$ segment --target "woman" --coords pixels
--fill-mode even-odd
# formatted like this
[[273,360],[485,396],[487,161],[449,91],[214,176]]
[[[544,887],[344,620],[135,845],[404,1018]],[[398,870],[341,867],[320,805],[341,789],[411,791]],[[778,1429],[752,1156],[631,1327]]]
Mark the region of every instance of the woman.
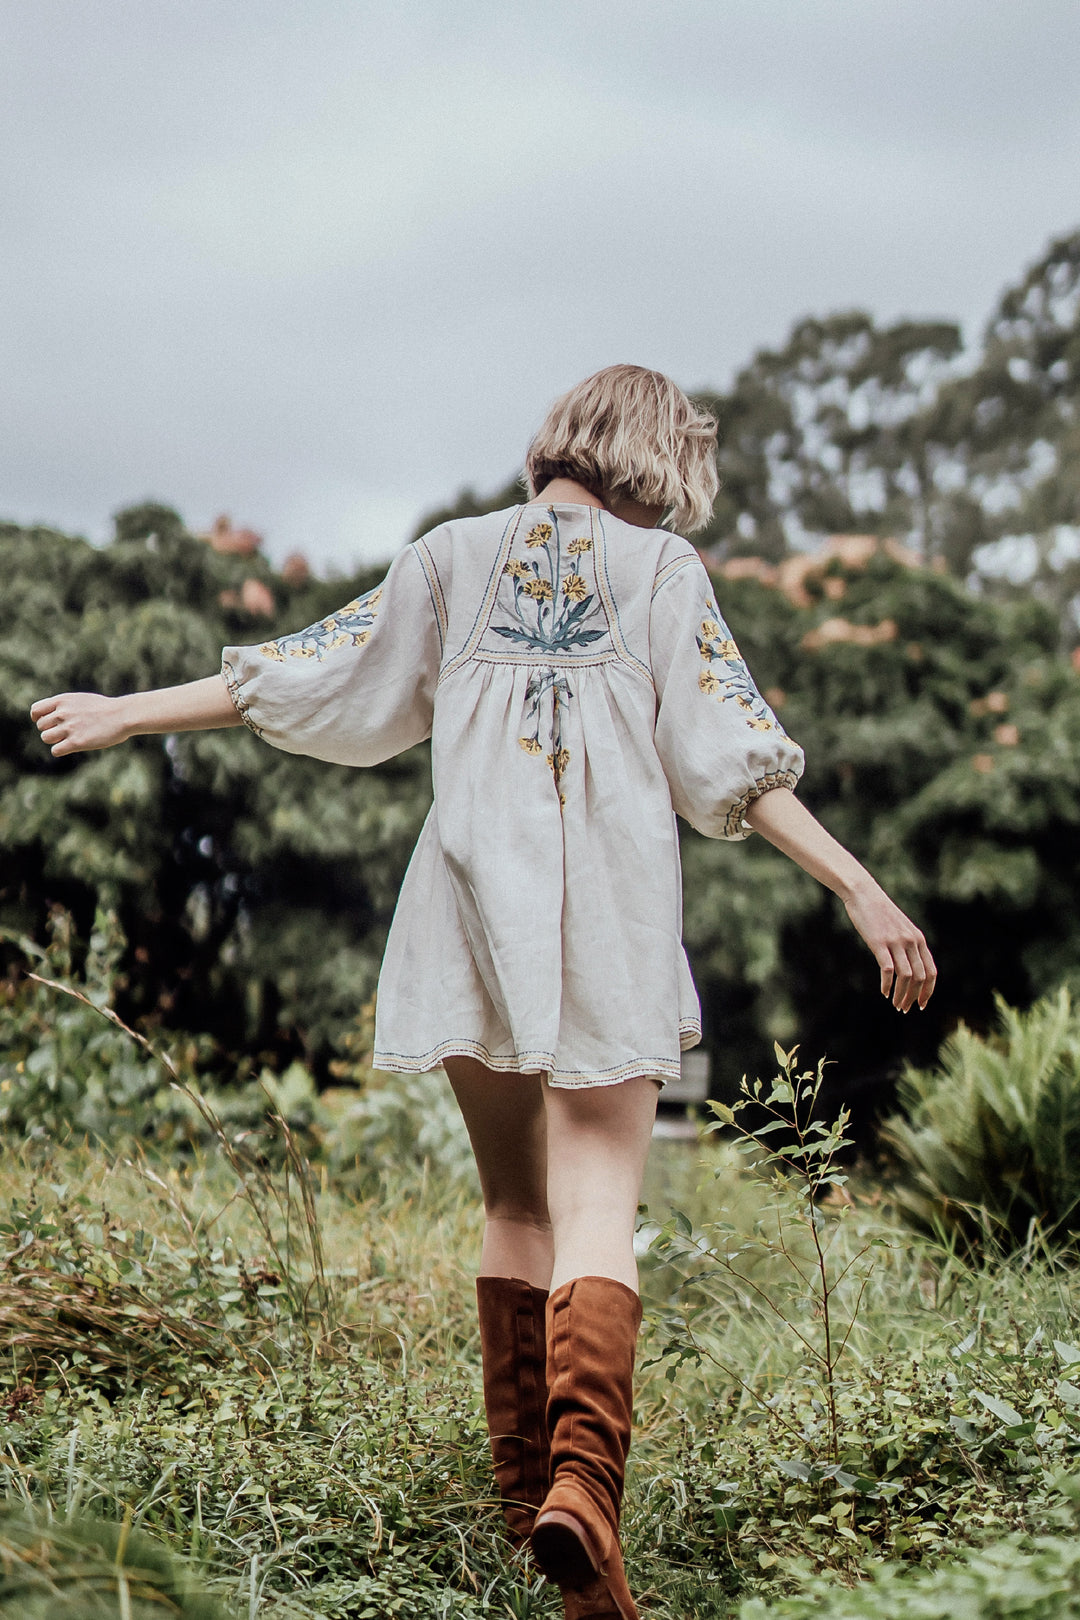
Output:
[[681,893],[675,810],[708,835],[741,840],[753,828],[840,896],[880,967],[880,988],[900,1012],[928,1002],[937,974],[922,934],[793,795],[803,758],[758,693],[719,612],[708,576],[689,542],[656,525],[666,513],[687,533],[706,523],[716,494],[715,426],[662,374],[618,365],[591,376],[554,405],[527,456],[530,502],[509,511],[446,523],[402,551],[381,587],[306,630],[258,646],[225,648],[221,674],[172,689],[118,697],[70,693],[36,702],[30,713],[55,756],[114,745],[133,735],[246,724],[277,748],[353,765],[373,764],[431,736],[435,800],[403,884],[379,984],[375,1066],[408,1073],[443,1066],[462,1109],[476,1156],[487,1216],[477,1291],[487,1415],[507,1525],[562,1590],[566,1616],[636,1616],[619,1549],[619,1515],[630,1432],[634,1347],[641,1316],[632,1237],[659,1088],[679,1071],[680,1051],[701,1039],[697,999],[681,943]]

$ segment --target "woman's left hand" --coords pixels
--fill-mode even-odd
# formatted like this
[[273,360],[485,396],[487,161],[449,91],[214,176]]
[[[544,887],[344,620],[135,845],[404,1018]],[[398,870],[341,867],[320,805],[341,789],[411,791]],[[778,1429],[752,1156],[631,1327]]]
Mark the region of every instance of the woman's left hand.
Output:
[[899,1011],[906,1012],[914,1005],[925,1008],[936,986],[937,969],[923,933],[890,898],[867,873],[865,882],[844,901],[850,920],[875,957],[881,970],[881,991]]

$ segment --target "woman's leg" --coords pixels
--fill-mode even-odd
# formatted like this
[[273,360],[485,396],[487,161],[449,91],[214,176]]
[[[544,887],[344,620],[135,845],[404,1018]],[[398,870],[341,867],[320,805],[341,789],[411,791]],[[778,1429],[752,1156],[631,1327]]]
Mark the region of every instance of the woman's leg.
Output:
[[547,1115],[547,1199],[554,1235],[554,1266],[550,1284],[552,1291],[579,1276],[611,1278],[637,1292],[638,1282],[633,1243],[636,1215],[657,1105],[658,1086],[651,1078],[640,1076],[614,1085],[575,1089],[544,1086]]
[[486,1219],[479,1276],[521,1279],[539,1289],[548,1289],[552,1272],[553,1244],[547,1197],[547,1137],[543,1087],[540,1075],[497,1074],[472,1058],[450,1057],[444,1066],[465,1120],[477,1163]]
[[469,1058],[450,1058],[445,1067],[466,1122],[477,1163],[484,1200],[486,1223],[477,1295],[486,1412],[494,1466],[507,1525],[516,1546],[526,1541],[550,1485],[550,1457],[546,1421],[546,1306],[552,1262],[552,1238],[546,1198],[546,1126],[540,1077],[498,1074]]
[[623,1571],[619,1532],[624,1473],[631,1433],[634,1350],[641,1317],[633,1239],[637,1204],[655,1116],[658,1087],[652,1079],[639,1077],[612,1086],[575,1090],[547,1087],[549,1175],[548,1198],[555,1238],[555,1261],[548,1307],[548,1424],[552,1486],[534,1523],[531,1546],[546,1576],[561,1586],[567,1620],[607,1616],[614,1620],[637,1620],[638,1614]]

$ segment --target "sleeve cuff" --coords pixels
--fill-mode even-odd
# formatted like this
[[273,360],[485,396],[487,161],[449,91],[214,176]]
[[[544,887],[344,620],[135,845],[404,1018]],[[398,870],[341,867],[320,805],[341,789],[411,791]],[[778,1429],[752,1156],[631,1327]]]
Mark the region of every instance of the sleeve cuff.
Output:
[[231,700],[241,720],[256,736],[263,738],[263,733],[250,714],[249,707],[243,695],[240,683],[234,668],[227,655],[223,653],[221,669],[221,673]]
[[765,775],[756,781],[729,810],[726,817],[722,837],[732,841],[742,841],[752,833],[753,828],[742,819],[751,803],[772,789],[779,788],[795,789],[799,780],[799,773],[790,769],[782,769]]

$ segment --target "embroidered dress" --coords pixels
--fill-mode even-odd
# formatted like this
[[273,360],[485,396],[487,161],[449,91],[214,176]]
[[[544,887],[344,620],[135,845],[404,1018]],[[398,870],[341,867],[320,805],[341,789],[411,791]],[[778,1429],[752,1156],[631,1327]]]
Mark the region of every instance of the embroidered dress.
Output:
[[547,1073],[553,1086],[609,1085],[641,1073],[663,1080],[680,1074],[680,1051],[701,1039],[698,1002],[681,941],[681,881],[675,811],[708,836],[745,838],[744,810],[764,790],[797,783],[803,759],[755,688],[719,611],[708,575],[690,544],[664,530],[637,528],[591,506],[534,504],[443,525],[403,550],[380,587],[306,630],[255,646],[225,648],[222,671],[244,723],[277,748],[349,765],[374,765],[431,736],[434,800],[405,877],[385,953],[377,1004],[375,1067],[404,1073],[431,1069],[453,1054],[474,1056],[495,1071]]

